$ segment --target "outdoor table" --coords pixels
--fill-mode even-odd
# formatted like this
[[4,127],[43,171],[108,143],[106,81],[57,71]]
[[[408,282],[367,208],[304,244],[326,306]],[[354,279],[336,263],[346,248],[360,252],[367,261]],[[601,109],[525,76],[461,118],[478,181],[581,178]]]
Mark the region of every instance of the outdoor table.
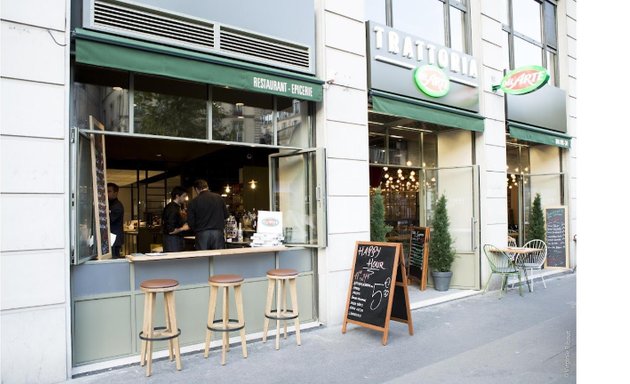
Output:
[[527,276],[527,270],[519,265],[518,258],[519,255],[524,255],[540,251],[542,250],[538,248],[518,247],[505,247],[503,248],[494,248],[495,250],[500,251],[506,254],[510,260],[511,263],[517,268],[523,269],[528,287],[529,291],[532,292],[531,284]]

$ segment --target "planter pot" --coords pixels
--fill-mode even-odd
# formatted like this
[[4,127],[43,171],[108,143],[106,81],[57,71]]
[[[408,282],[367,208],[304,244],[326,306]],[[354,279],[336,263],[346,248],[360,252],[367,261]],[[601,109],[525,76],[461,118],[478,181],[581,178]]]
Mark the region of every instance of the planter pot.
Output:
[[431,273],[433,278],[434,286],[435,290],[440,291],[446,291],[449,289],[450,283],[452,276],[452,271],[444,272],[432,271]]

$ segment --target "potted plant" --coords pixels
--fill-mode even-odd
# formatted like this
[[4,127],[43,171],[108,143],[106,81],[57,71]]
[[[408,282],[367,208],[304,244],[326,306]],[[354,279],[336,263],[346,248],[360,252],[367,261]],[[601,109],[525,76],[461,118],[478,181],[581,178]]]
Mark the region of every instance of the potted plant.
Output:
[[380,188],[375,188],[374,193],[371,199],[370,224],[370,240],[376,242],[386,242],[386,234],[391,231],[393,227],[385,224],[384,206],[383,199]]
[[541,197],[539,193],[536,193],[536,195],[532,205],[529,220],[529,225],[527,229],[526,239],[529,240],[527,241],[537,239],[545,241],[545,231],[544,216],[543,211],[541,207]]
[[449,289],[450,283],[452,276],[451,266],[455,257],[455,251],[449,229],[450,224],[446,205],[448,201],[443,194],[438,200],[434,207],[434,214],[429,251],[429,264],[434,284],[434,288],[438,291],[445,291]]

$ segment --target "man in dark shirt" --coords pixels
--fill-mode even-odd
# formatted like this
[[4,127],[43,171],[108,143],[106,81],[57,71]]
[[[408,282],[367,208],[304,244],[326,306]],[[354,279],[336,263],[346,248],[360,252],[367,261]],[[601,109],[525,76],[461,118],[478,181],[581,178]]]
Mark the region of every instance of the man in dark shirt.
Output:
[[179,186],[173,188],[171,195],[171,201],[166,206],[163,211],[162,217],[163,235],[163,248],[164,252],[179,252],[184,250],[184,238],[180,235],[186,228],[181,205],[182,206],[187,196],[186,190]]
[[228,216],[227,208],[221,196],[208,190],[208,185],[205,180],[199,179],[194,182],[194,186],[197,196],[190,202],[188,211],[187,224],[195,233],[196,239],[195,246],[196,250],[221,249],[225,248],[224,232],[225,224],[225,220]]
[[124,218],[124,205],[116,198],[120,187],[114,183],[107,183],[108,199],[109,206],[110,232],[116,235],[116,239],[112,246],[112,258],[121,258],[121,249],[124,242],[123,220]]

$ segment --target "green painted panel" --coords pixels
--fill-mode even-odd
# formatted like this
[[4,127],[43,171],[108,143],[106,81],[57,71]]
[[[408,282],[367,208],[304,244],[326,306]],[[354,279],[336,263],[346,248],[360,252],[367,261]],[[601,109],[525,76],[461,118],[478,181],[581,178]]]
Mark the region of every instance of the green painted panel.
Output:
[[126,356],[132,353],[132,334],[130,317],[131,309],[129,296],[120,296],[108,298],[74,302],[73,343],[73,365],[79,365],[88,362],[92,362]]

